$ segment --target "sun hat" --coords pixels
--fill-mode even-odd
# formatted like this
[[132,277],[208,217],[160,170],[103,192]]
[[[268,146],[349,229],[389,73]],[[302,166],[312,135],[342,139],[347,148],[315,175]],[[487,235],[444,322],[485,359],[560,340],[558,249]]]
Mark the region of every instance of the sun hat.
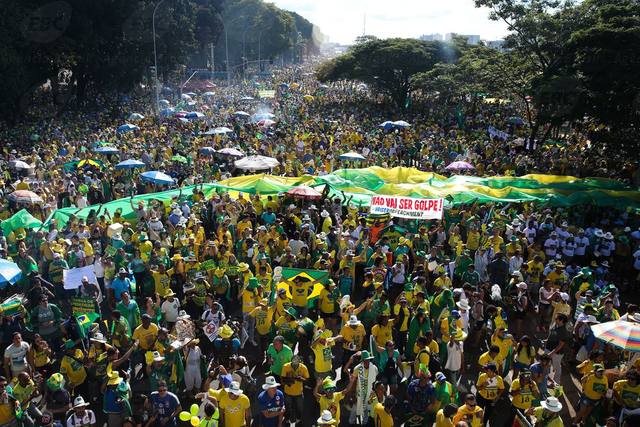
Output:
[[239,383],[237,381],[233,381],[229,386],[229,387],[224,390],[228,393],[229,393],[233,394],[237,396],[242,395],[243,391],[240,387]]
[[546,399],[547,400],[541,401],[541,405],[543,408],[555,413],[561,411],[563,407],[562,403],[555,397],[551,396]]
[[604,371],[605,369],[604,365],[599,363],[597,363],[593,365],[593,371],[596,372],[600,371]]
[[371,360],[375,358],[366,350],[363,350],[361,353],[361,359],[362,361],[367,360]]
[[327,391],[334,390],[336,389],[336,385],[334,381],[330,378],[327,378],[323,380],[322,386],[323,390]]
[[453,339],[457,341],[463,341],[466,339],[467,335],[462,329],[458,328],[454,331],[456,332],[452,334]]
[[461,299],[460,301],[456,302],[456,306],[461,309],[465,310],[469,310],[470,308],[469,304],[467,299]]
[[165,360],[165,357],[160,354],[160,352],[156,351],[155,351],[151,354],[153,354],[153,362],[160,362]]
[[189,319],[192,317],[184,310],[180,310],[178,314],[177,319]]
[[101,343],[105,343],[107,342],[103,334],[98,332],[99,333],[94,334],[94,335],[91,339],[90,337],[90,341]]
[[328,410],[323,410],[320,417],[318,419],[316,424],[321,425],[335,425],[336,421],[333,417],[332,413]]
[[280,383],[276,382],[276,381],[275,377],[271,376],[269,376],[265,378],[265,382],[262,386],[262,390],[267,390],[271,388],[276,388],[281,385]]
[[291,316],[295,318],[297,318],[298,314],[297,310],[295,308],[291,307],[290,307],[286,309],[285,308],[285,312]]
[[446,376],[441,372],[437,372],[435,375],[435,379],[438,381],[446,381]]
[[74,399],[72,408],[74,409],[79,408],[83,408],[89,406],[90,404],[86,402],[82,396],[79,395]]
[[526,290],[528,286],[527,287],[527,283],[523,282],[519,282],[516,286],[517,288]]
[[352,326],[356,326],[360,324],[361,324],[356,315],[351,315],[347,323],[347,325]]
[[234,333],[232,329],[229,325],[225,324],[220,328],[219,333],[219,337],[223,339],[227,339],[231,337]]
[[121,383],[123,380],[119,375],[118,371],[112,371],[107,374],[108,380],[107,385],[109,386],[113,385],[117,385]]

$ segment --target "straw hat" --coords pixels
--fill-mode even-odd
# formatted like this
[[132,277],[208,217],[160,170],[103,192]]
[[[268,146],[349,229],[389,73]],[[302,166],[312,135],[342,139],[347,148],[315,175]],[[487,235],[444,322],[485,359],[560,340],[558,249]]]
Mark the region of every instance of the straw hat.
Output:
[[265,378],[265,382],[262,386],[262,390],[267,390],[271,388],[276,388],[281,385],[281,384],[277,382],[273,376],[269,376]]
[[321,416],[319,417],[317,421],[317,425],[335,425],[336,421],[333,417],[332,413],[328,410],[323,410]]
[[225,388],[225,392],[233,394],[237,396],[242,395],[243,391],[240,387],[239,383],[235,381],[233,381],[228,388]]
[[555,397],[551,396],[546,399],[547,400],[541,401],[541,405],[543,408],[555,413],[559,412],[562,410],[563,406],[559,400]]
[[81,396],[79,395],[74,399],[73,404],[73,409],[80,408],[84,408],[90,405],[89,403],[85,402],[84,398]]

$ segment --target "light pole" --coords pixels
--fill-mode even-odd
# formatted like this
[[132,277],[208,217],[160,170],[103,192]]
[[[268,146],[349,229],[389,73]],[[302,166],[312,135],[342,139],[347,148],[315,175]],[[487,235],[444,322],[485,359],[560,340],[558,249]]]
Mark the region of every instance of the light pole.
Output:
[[153,44],[154,54],[154,71],[156,103],[156,113],[158,116],[160,111],[159,108],[159,92],[158,81],[157,58],[156,38],[155,25],[155,16],[158,9],[164,2],[166,0],[160,0],[153,10],[152,19]]

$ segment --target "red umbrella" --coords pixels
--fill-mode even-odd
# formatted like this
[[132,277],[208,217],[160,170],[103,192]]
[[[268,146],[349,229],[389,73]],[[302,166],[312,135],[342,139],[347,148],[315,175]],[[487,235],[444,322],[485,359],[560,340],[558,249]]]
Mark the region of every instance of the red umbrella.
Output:
[[310,200],[314,200],[321,199],[322,194],[313,188],[305,185],[299,185],[287,191],[287,194],[297,198]]

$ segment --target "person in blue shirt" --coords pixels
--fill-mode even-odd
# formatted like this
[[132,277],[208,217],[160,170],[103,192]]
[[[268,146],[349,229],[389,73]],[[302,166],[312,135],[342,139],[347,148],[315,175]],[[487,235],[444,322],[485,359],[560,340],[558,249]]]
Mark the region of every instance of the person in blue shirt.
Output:
[[420,365],[415,379],[410,383],[407,389],[407,393],[409,408],[412,413],[426,417],[428,413],[433,414],[435,408],[436,400],[435,388],[430,379],[430,374],[427,366]]
[[551,356],[545,353],[539,356],[539,361],[532,364],[529,369],[530,369],[532,375],[532,379],[537,385],[539,390],[542,397],[548,396],[547,389],[547,384],[550,371],[551,361]]
[[276,216],[273,212],[272,207],[268,206],[261,216],[262,221],[266,224],[269,225],[273,224],[276,220]]
[[168,391],[167,384],[165,381],[158,381],[158,391],[152,392],[151,394],[145,403],[145,407],[151,411],[150,423],[146,425],[153,427],[175,427],[177,416],[182,409],[178,397],[174,394]]
[[260,412],[260,422],[259,426],[264,427],[280,427],[282,424],[285,412],[284,393],[276,388],[281,385],[275,381],[275,377],[269,375],[265,380],[265,384],[262,386],[263,390],[258,396],[258,400]]
[[112,282],[110,287],[116,302],[121,302],[121,294],[124,292],[130,293],[131,287],[131,282],[128,277],[128,272],[125,268],[121,268],[118,273],[118,275]]

